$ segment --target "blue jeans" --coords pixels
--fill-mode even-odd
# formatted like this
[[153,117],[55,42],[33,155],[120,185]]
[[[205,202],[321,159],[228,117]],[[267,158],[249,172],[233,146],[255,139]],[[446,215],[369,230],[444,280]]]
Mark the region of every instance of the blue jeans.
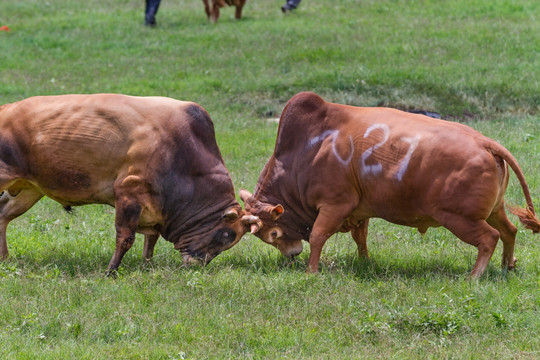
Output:
[[160,3],[161,0],[146,0],[145,17],[145,24],[148,25],[155,25],[156,23],[155,17],[157,13]]
[[290,8],[294,9],[300,4],[301,0],[287,0],[286,3]]

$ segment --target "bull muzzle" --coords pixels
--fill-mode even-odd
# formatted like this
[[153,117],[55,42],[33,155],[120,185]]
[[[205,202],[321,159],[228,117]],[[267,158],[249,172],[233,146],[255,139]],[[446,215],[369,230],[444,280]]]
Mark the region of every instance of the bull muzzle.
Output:
[[186,266],[203,266],[207,264],[211,259],[210,260],[208,255],[203,259],[204,258],[194,257],[189,254],[182,254],[183,265]]

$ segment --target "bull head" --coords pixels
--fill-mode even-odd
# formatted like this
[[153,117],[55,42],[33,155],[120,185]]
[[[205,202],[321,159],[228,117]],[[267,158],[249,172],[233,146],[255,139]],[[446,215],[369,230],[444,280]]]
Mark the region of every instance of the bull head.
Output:
[[[257,200],[251,193],[245,190],[240,190],[239,195],[245,205],[246,215],[242,216],[243,223],[251,227],[251,233],[267,243],[277,248],[284,256],[291,257],[295,256],[302,252],[303,247],[302,242],[302,235],[290,230],[291,228],[283,225],[283,219],[279,220],[284,212],[284,207],[280,204],[274,205]],[[293,234],[293,236],[287,235],[286,230]]]
[[193,265],[195,264],[204,265],[208,263],[216,256],[223,251],[235,245],[246,232],[249,227],[246,227],[245,221],[241,218],[244,214],[239,205],[235,205],[230,207],[223,211],[220,218],[215,219],[215,227],[208,231],[202,236],[192,238],[175,244],[176,248],[181,251],[184,265]]
[[263,227],[263,223],[259,217],[259,214],[268,214],[271,220],[275,221],[283,214],[284,210],[283,206],[279,204],[275,206],[268,204],[263,203],[255,199],[250,192],[244,189],[239,190],[239,195],[245,205],[246,210],[251,214],[249,215],[245,215],[241,218],[245,225],[250,226],[252,235],[256,233]]

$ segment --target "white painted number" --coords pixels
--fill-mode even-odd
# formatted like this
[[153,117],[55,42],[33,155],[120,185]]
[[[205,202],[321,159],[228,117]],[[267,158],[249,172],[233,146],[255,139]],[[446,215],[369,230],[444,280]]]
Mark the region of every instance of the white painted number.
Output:
[[322,141],[328,136],[332,137],[332,149],[334,154],[338,161],[344,165],[348,165],[352,159],[354,151],[354,146],[352,137],[349,133],[350,152],[349,156],[345,159],[343,159],[337,150],[336,145],[337,139],[339,135],[339,130],[327,130],[322,134],[311,139],[310,146],[314,146],[317,142]]
[[362,155],[360,160],[362,168],[362,174],[364,175],[371,174],[376,175],[382,172],[382,164],[378,163],[371,165],[367,165],[366,162],[367,158],[377,149],[383,145],[388,140],[390,131],[388,125],[384,124],[374,124],[367,129],[364,135],[364,139],[368,137],[372,131],[379,129],[383,130],[383,139],[379,142],[373,146],[367,149]]
[[[379,175],[383,170],[382,164],[378,162],[368,165],[367,160],[374,152],[388,141],[390,134],[389,126],[385,124],[372,124],[366,131],[363,137],[368,138],[372,132],[379,130],[383,132],[381,140],[374,145],[363,152],[360,159],[362,175]],[[321,134],[311,139],[309,143],[309,148],[328,137],[332,137],[332,148],[334,155],[340,163],[347,167],[353,158],[354,148],[353,140],[351,135],[348,136],[350,147],[350,151],[348,157],[344,159],[337,151],[336,143],[339,135],[339,130],[327,130]],[[409,144],[409,147],[397,170],[396,177],[398,181],[402,180],[404,175],[407,170],[410,160],[415,150],[419,143],[421,137],[418,133],[415,137],[404,137],[399,139]]]
[[402,180],[403,176],[406,171],[408,167],[408,165],[412,155],[418,144],[420,139],[420,135],[417,134],[415,137],[407,137],[400,139],[402,140],[409,143],[409,148],[404,158],[403,159],[396,175],[397,179],[400,181]]

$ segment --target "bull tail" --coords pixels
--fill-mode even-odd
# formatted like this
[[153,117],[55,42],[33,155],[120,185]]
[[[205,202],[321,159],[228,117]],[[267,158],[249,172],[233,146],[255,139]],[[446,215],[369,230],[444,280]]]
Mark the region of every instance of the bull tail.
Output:
[[517,216],[524,227],[530,230],[535,234],[540,232],[540,222],[534,213],[530,209],[526,209],[515,207],[508,207],[508,210],[513,214]]
[[516,175],[522,188],[523,193],[527,204],[527,208],[508,207],[508,210],[513,214],[517,216],[524,227],[530,230],[534,233],[540,233],[540,221],[537,217],[530,194],[529,188],[522,171],[514,156],[505,148],[501,145],[490,139],[491,140],[487,146],[493,155],[498,155],[507,163]]

